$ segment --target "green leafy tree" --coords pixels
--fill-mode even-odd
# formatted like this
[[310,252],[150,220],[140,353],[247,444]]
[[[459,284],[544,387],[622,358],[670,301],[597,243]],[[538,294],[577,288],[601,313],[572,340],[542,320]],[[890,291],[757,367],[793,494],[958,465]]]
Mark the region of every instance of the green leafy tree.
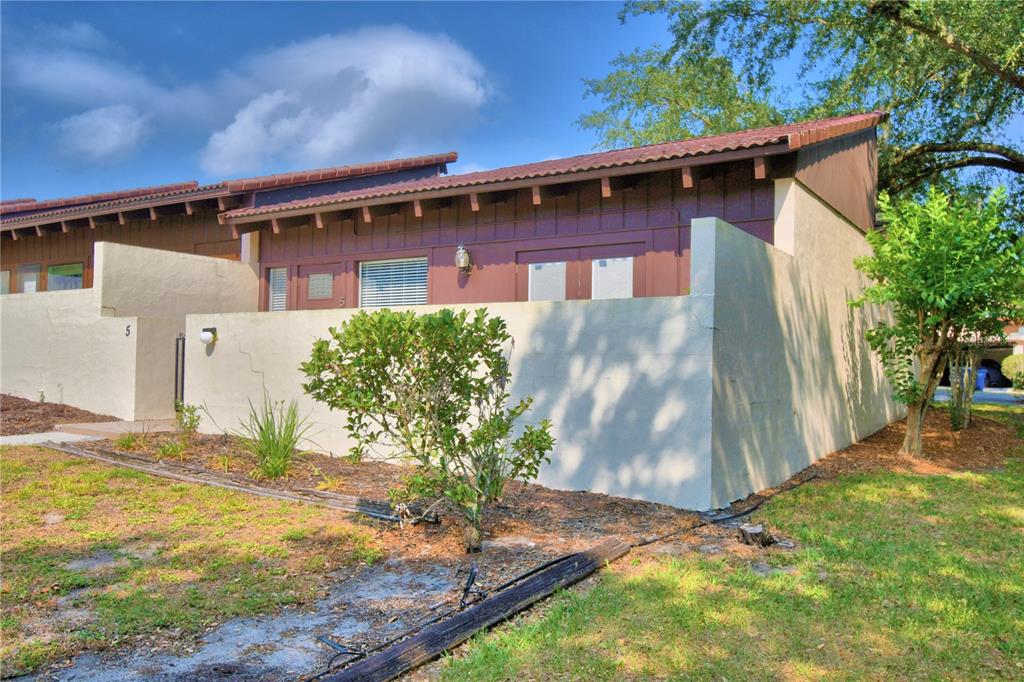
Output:
[[[932,183],[984,193],[997,182],[1010,183],[1016,202],[1024,193],[1024,150],[1020,127],[1011,124],[1024,107],[1024,7],[1016,0],[687,0],[627,2],[619,18],[652,15],[665,17],[671,36],[671,44],[650,46],[617,56],[607,77],[585,81],[588,94],[601,100],[601,108],[579,119],[580,126],[597,131],[603,146],[639,145],[793,121],[881,109],[891,113],[890,125],[882,135],[880,149],[880,184],[893,195],[917,191]],[[798,72],[802,92],[778,92],[776,76],[782,70]],[[1018,206],[1016,219],[1024,222]]]
[[878,205],[885,228],[867,233],[874,255],[857,259],[856,265],[872,282],[853,305],[876,304],[891,309],[891,321],[881,323],[866,334],[870,345],[882,360],[897,399],[908,405],[907,430],[901,453],[920,456],[922,446],[921,433],[924,416],[949,354],[963,339],[978,335],[985,338],[1000,337],[1004,321],[1018,319],[1024,314],[1024,240],[1017,239],[1017,233],[1005,225],[1005,191],[1000,187],[985,202],[962,198],[953,199],[932,187],[924,201],[894,200],[884,193]]
[[303,387],[313,398],[346,413],[346,426],[355,442],[350,454],[357,460],[379,446],[389,454],[411,459],[419,466],[419,473],[409,479],[415,494],[443,494],[462,514],[467,522],[464,538],[468,551],[480,549],[482,515],[486,505],[500,499],[509,480],[534,480],[554,443],[547,419],[516,434],[516,422],[530,409],[532,397],[508,407],[510,374],[506,348],[511,341],[505,322],[481,309],[472,314],[445,309],[429,314],[384,310],[359,312],[339,328],[330,328],[330,338],[315,341],[311,359],[301,366],[309,381]]

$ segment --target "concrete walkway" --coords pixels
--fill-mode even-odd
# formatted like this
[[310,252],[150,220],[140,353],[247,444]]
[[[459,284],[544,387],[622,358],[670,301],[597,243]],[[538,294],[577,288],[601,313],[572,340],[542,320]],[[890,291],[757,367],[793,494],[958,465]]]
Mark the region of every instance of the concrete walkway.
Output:
[[101,440],[101,436],[58,432],[60,431],[53,431],[40,433],[0,436],[0,446],[9,445],[26,445],[37,444],[45,442],[71,442]]
[[174,419],[161,419],[159,420],[121,421],[71,424],[56,425],[57,429],[65,434],[74,434],[115,439],[127,433],[150,433],[173,432],[176,427]]

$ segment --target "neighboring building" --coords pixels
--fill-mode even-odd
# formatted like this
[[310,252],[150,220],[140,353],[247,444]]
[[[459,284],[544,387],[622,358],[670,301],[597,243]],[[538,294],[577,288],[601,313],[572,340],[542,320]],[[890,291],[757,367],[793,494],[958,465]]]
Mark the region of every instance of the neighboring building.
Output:
[[446,164],[457,160],[456,153],[445,154],[235,180],[201,186],[192,181],[168,185],[42,201],[27,199],[4,200],[0,206],[0,293],[19,293],[92,287],[94,243],[108,242],[238,260],[242,254],[242,241],[232,228],[217,221],[218,212],[242,206],[254,206],[373,186],[377,184],[433,177],[446,171]]
[[60,401],[125,418],[171,416],[175,393],[205,408],[207,432],[231,428],[266,391],[275,399],[296,399],[315,427],[308,446],[340,453],[348,447],[343,418],[304,396],[299,368],[313,342],[366,306],[485,306],[506,320],[514,340],[512,395],[532,395],[537,416],[550,418],[558,445],[540,480],[551,487],[600,491],[696,508],[718,506],[776,484],[817,459],[877,430],[900,415],[881,367],[864,342],[864,331],[884,313],[847,305],[865,284],[852,259],[870,252],[864,233],[873,228],[877,179],[876,128],[886,117],[876,112],[448,176],[451,154],[221,183],[205,187],[181,186],[54,202],[4,202],[0,262],[18,292],[93,285],[93,290],[3,296],[2,391]]

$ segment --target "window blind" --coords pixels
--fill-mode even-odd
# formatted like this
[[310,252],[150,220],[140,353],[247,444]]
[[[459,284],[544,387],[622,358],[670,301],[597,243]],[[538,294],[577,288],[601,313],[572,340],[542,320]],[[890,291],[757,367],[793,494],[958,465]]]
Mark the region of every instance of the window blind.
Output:
[[426,258],[405,259],[361,262],[360,267],[360,307],[382,307],[427,304],[427,282],[428,264]]
[[287,268],[283,267],[269,268],[269,311],[282,311],[287,310],[287,291],[288,285]]

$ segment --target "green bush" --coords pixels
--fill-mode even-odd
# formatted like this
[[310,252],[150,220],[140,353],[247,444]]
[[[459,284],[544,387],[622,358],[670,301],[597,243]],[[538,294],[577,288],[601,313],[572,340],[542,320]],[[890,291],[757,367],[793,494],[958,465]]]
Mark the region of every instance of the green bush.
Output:
[[1018,377],[1024,377],[1024,353],[1020,353],[1015,355],[1008,355],[1004,357],[999,365],[999,369],[1002,370],[1002,375],[1013,381]]
[[466,519],[464,538],[468,551],[480,549],[482,515],[485,505],[500,499],[509,480],[533,480],[554,444],[547,419],[516,432],[516,421],[528,411],[533,399],[528,397],[508,408],[510,373],[505,348],[512,340],[502,319],[489,317],[483,308],[471,314],[447,309],[428,314],[385,310],[359,312],[339,328],[330,328],[331,339],[316,340],[310,360],[301,366],[309,380],[303,388],[315,399],[346,414],[346,426],[355,443],[349,454],[358,461],[374,446],[382,446],[392,454],[413,460],[419,467],[416,473],[405,481],[405,490],[392,495],[393,499],[430,495],[446,497]]
[[249,401],[250,409],[249,418],[245,421],[240,420],[240,428],[231,434],[235,441],[244,449],[255,456],[257,464],[252,476],[272,479],[276,479],[286,474],[294,457],[297,445],[309,428],[307,417],[299,417],[297,403],[293,400],[286,407],[283,401],[273,402],[265,392],[262,404],[258,408]]

